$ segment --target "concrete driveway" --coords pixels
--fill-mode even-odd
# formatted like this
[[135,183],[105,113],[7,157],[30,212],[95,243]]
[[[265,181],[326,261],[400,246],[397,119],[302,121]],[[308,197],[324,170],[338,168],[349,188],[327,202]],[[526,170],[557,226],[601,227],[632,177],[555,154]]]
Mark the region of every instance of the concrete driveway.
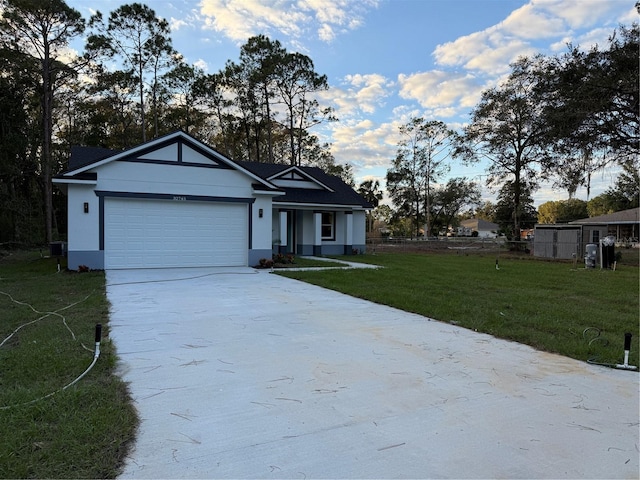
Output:
[[121,371],[139,410],[142,426],[121,478],[639,478],[639,374],[598,367],[520,345],[249,268],[194,269],[107,271],[107,291],[111,306],[110,335],[122,360]]

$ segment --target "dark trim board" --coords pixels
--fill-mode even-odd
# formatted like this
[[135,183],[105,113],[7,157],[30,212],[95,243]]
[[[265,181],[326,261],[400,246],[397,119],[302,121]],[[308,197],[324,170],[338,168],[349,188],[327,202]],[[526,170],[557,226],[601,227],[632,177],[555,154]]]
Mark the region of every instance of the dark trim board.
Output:
[[180,161],[176,162],[162,160],[144,159],[133,158],[129,159],[123,159],[117,160],[121,162],[140,163],[161,165],[174,166],[191,167],[213,169],[224,169],[229,170],[232,168],[223,164],[206,164],[190,162],[184,162]]
[[[232,169],[232,167],[225,161],[223,156],[219,154],[213,156],[198,145],[181,139],[176,140],[172,138],[157,143],[127,156],[122,157],[117,161],[144,163],[168,165],[189,166],[207,168]],[[173,144],[177,144],[177,162],[163,160],[141,159],[140,157]],[[186,145],[193,150],[207,158],[211,159],[212,165],[183,161],[183,146]]]
[[253,202],[249,202],[251,203],[248,203],[248,236],[248,250],[251,251],[253,244],[252,246],[253,226]]
[[[93,216],[78,216],[83,212],[69,209],[79,231],[70,233],[81,247],[95,248],[95,252],[83,250],[69,251],[69,257],[95,268],[106,261],[119,266],[126,258],[126,241],[131,241],[132,255],[137,255],[139,247],[147,241],[139,234],[143,229],[154,236],[148,250],[132,261],[138,264],[181,263],[179,251],[185,249],[184,263],[216,262],[209,245],[215,240],[216,252],[233,254],[233,262],[240,262],[240,251],[246,247],[250,264],[279,250],[292,250],[299,254],[343,254],[360,247],[335,240],[338,233],[337,217],[343,214],[348,219],[373,207],[339,178],[326,174],[320,168],[235,161],[184,132],[178,131],[122,151],[89,147],[74,147],[67,172],[55,177],[54,182],[67,194],[92,207]],[[317,217],[309,224],[310,212],[317,213],[331,212],[334,221],[332,238],[316,239]],[[274,231],[283,227],[278,210],[287,212],[289,233],[286,247],[273,244]],[[348,221],[344,226],[346,243],[351,244],[360,240],[360,223]],[[131,180],[142,181],[160,172],[164,187],[144,183],[148,188],[111,182]],[[174,170],[168,169],[158,172],[162,165],[194,167],[186,170],[182,184],[172,181]],[[229,189],[228,181],[215,174],[213,168],[234,170],[232,182],[239,190]],[[100,179],[102,169],[112,161],[120,165],[111,172],[114,178]],[[105,251],[106,241],[111,235],[116,242],[110,248],[122,256],[108,258],[111,252]],[[163,226],[171,225],[171,242],[163,240]],[[162,244],[173,256],[165,262],[160,259]],[[181,227],[189,224],[188,238],[180,239]],[[209,252],[209,256],[198,255],[197,248]],[[113,203],[115,217],[107,218]],[[269,180],[282,181],[282,186],[273,185]],[[128,236],[127,227],[136,232],[134,236]],[[226,224],[233,224],[233,230],[227,232]],[[145,216],[154,217],[152,222],[144,221]],[[97,196],[92,203],[90,190]],[[208,223],[209,216],[217,221]],[[144,255],[153,257],[145,261]],[[129,188],[136,191],[120,191]]]
[[253,204],[256,200],[255,198],[208,196],[195,195],[175,194],[144,193],[130,192],[100,191],[96,189],[95,193],[99,198],[108,197],[144,199],[180,201],[180,202],[187,201],[215,202],[222,203],[242,203]]

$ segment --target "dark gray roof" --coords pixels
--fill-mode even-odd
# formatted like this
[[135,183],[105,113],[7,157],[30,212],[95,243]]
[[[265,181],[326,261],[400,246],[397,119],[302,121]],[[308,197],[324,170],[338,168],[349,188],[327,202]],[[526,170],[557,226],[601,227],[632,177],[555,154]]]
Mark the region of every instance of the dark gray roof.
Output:
[[[325,189],[309,189],[285,187],[278,188],[286,193],[273,199],[274,203],[289,203],[331,205],[357,206],[367,209],[374,208],[350,186],[337,177],[326,173],[318,167],[295,167],[333,191],[329,191]],[[72,171],[92,164],[122,152],[121,151],[98,147],[74,146],[71,150],[68,171]],[[235,163],[259,177],[265,180],[286,170],[293,167],[290,165],[239,161]]]
[[71,146],[71,154],[69,161],[68,169],[69,171],[77,169],[109,157],[118,153],[121,151],[101,147]]
[[[333,192],[322,189],[310,189],[286,187],[279,187],[286,195],[273,198],[273,203],[288,203],[357,206],[372,210],[372,205],[368,202],[350,186],[336,176],[328,174],[318,167],[294,167],[333,190]],[[236,162],[244,168],[266,180],[292,167],[291,165],[250,162]]]
[[568,223],[575,224],[623,224],[640,223],[640,208],[634,208],[632,209],[624,210],[612,213],[573,221]]

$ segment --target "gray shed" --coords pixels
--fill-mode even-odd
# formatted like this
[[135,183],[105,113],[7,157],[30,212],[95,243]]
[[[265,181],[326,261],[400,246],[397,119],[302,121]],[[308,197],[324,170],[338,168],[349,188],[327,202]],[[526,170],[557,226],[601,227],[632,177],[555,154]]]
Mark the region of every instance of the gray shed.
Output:
[[548,225],[536,225],[534,232],[534,256],[546,258],[569,259],[581,257],[583,252],[581,248],[582,238],[582,228],[578,225],[568,225],[550,224]]
[[638,237],[640,233],[640,207],[608,214],[574,221],[567,224],[541,224],[535,226],[534,241],[534,256],[545,258],[571,259],[575,253],[577,258],[583,258],[588,243],[599,244],[600,240],[607,236],[614,236],[617,243],[621,243],[627,246],[638,246]]

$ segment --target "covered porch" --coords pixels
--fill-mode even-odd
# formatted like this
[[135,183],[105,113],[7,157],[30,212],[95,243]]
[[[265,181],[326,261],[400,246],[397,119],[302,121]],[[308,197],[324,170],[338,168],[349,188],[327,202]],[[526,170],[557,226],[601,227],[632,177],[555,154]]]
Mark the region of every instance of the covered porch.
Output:
[[300,255],[349,255],[365,252],[365,238],[358,232],[364,232],[365,212],[352,209],[326,209],[291,207],[283,207],[273,211],[273,253],[278,253]]

